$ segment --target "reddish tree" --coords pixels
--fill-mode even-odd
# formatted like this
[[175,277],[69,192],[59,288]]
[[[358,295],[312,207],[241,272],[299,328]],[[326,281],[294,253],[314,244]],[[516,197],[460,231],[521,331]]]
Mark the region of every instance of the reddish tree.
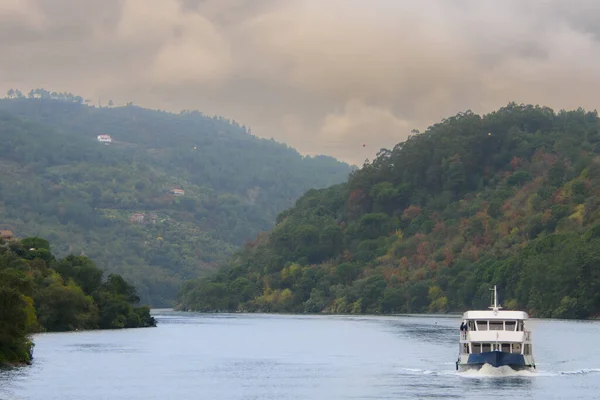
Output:
[[400,268],[407,271],[408,270],[410,265],[409,261],[406,256],[404,256],[400,259],[399,264]]
[[545,223],[549,222],[552,217],[552,213],[551,209],[546,209],[543,214],[542,217],[542,223]]
[[467,228],[469,224],[469,220],[468,219],[463,217],[463,218],[460,219],[460,226],[463,230]]
[[510,162],[510,165],[513,171],[515,171],[521,164],[521,160],[519,157],[515,156],[514,156]]
[[403,215],[406,217],[411,219],[414,218],[420,214],[421,210],[422,209],[418,206],[416,205],[412,205],[407,208],[404,211]]
[[483,201],[481,205],[482,209],[482,212],[486,214],[487,215],[489,207],[489,202],[487,201]]
[[454,254],[453,253],[449,247],[445,247],[443,251],[444,257],[444,264],[448,267],[451,265],[454,258]]
[[542,160],[544,164],[546,167],[550,167],[554,165],[556,163],[557,159],[557,157],[552,154],[548,153],[544,153],[542,157]]
[[416,260],[419,266],[420,265],[425,265],[427,261],[428,257],[430,253],[430,243],[426,241],[425,241],[421,243],[420,243],[417,249],[416,254]]
[[436,233],[441,233],[445,232],[445,228],[446,228],[444,221],[438,221],[440,222],[436,222],[433,228],[433,232]]
[[470,245],[466,252],[467,256],[474,260],[478,260],[479,258],[479,252],[478,248],[474,245]]
[[423,280],[425,276],[423,269],[420,269],[416,271],[415,276],[417,280]]
[[501,236],[505,236],[509,234],[510,230],[510,229],[507,223],[505,222],[501,222],[498,227],[498,232]]
[[350,193],[348,200],[348,210],[349,214],[361,213],[363,202],[366,196],[362,189],[357,189]]
[[412,236],[416,239],[415,240],[419,242],[425,239],[426,237],[425,233],[419,232]]
[[565,202],[566,198],[562,189],[558,189],[552,194],[551,199],[551,203],[554,204],[562,204]]
[[478,234],[473,237],[473,244],[476,246],[481,246],[485,244],[486,244],[486,242],[485,238],[481,235]]

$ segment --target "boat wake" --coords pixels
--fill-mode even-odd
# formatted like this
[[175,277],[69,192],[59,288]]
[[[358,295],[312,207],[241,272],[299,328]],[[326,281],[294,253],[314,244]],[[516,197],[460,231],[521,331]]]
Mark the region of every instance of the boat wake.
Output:
[[413,368],[401,368],[400,370],[402,375],[422,375],[445,376],[457,376],[467,378],[499,378],[522,377],[553,377],[560,376],[581,375],[596,374],[600,373],[600,368],[587,368],[570,371],[540,371],[539,369],[534,371],[522,370],[518,371],[506,366],[496,367],[486,364],[480,370],[470,370],[462,372],[458,372],[454,370],[436,370]]
[[557,376],[582,375],[600,373],[600,368],[588,368],[570,371],[543,371],[537,370],[533,371],[525,370],[518,371],[506,366],[502,366],[497,368],[487,364],[486,364],[479,370],[473,370],[462,372],[457,372],[457,375],[464,377],[480,378],[484,377],[488,378],[519,377],[550,377]]
[[572,371],[565,371],[557,373],[557,375],[583,375],[595,373],[600,373],[600,368],[586,368],[588,369],[584,369]]
[[462,372],[457,372],[458,376],[482,378],[483,377],[489,377],[491,378],[498,377],[502,378],[507,377],[533,377],[541,375],[538,371],[520,370],[515,370],[508,366],[494,367],[488,364],[484,364],[479,370],[470,370]]

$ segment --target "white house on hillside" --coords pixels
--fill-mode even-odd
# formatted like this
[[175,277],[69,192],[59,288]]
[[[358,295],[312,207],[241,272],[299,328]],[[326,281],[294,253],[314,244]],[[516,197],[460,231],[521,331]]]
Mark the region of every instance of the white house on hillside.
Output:
[[99,142],[110,143],[112,142],[112,139],[110,135],[102,134],[97,136],[97,139]]

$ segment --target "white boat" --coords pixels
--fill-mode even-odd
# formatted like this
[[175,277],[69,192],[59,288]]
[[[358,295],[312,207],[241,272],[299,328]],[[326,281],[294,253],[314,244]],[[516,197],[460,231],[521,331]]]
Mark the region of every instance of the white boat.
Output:
[[497,303],[497,295],[496,286],[494,286],[493,303],[489,310],[475,310],[464,312],[462,320],[460,338],[459,356],[456,365],[456,369],[461,372],[466,370],[479,369],[486,364],[495,367],[507,366],[515,370],[532,370],[536,368],[532,351],[531,332],[526,330],[525,322],[529,317],[527,313],[522,311],[504,311]]

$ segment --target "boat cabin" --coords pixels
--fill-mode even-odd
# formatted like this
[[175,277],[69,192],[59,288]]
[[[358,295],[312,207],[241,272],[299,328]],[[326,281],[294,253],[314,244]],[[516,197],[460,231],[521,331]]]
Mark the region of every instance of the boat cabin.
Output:
[[467,320],[466,323],[468,331],[524,331],[524,324],[523,320],[489,320],[479,319],[477,320]]
[[495,310],[493,311],[469,311],[464,313],[461,337],[461,353],[466,354],[476,354],[494,351],[499,351],[507,353],[528,355],[531,354],[530,332],[526,331],[524,321],[529,318],[525,312],[519,311],[505,311]]

